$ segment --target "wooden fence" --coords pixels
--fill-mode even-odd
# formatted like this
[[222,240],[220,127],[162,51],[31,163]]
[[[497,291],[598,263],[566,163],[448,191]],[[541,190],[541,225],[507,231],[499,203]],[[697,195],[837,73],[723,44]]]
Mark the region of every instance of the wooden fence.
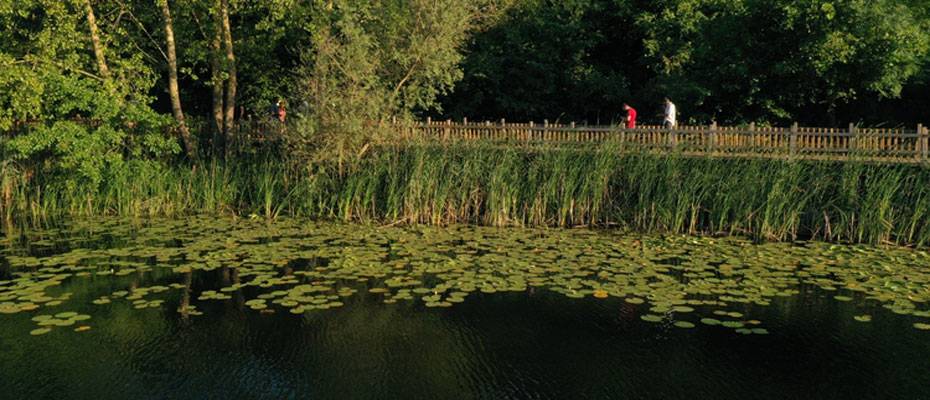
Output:
[[[847,129],[799,127],[796,123],[791,127],[758,127],[753,124],[742,126],[680,126],[670,129],[659,126],[641,126],[634,129],[627,129],[616,126],[590,126],[544,123],[474,122],[433,121],[428,118],[425,122],[413,123],[393,122],[393,129],[404,139],[425,139],[443,142],[484,140],[509,145],[576,145],[612,141],[623,149],[642,149],[660,152],[676,152],[690,156],[787,158],[833,160],[854,160],[896,163],[930,163],[930,129],[921,125],[914,128],[860,128],[850,123]],[[288,127],[275,120],[241,121],[229,145],[237,150],[250,149],[257,144],[281,141]],[[18,130],[2,133],[6,136],[14,136]]]
[[423,138],[443,141],[466,140],[485,140],[510,143],[541,144],[550,143],[563,144],[614,141],[623,148],[636,148],[663,151],[676,151],[687,155],[749,157],[766,157],[843,160],[857,160],[904,163],[928,163],[928,129],[918,124],[917,129],[895,128],[860,128],[850,124],[849,129],[800,127],[796,124],[790,128],[745,126],[680,126],[670,129],[659,126],[641,126],[634,129],[627,129],[615,126],[577,126],[573,124],[486,122],[427,121],[421,123],[397,125],[404,138]]

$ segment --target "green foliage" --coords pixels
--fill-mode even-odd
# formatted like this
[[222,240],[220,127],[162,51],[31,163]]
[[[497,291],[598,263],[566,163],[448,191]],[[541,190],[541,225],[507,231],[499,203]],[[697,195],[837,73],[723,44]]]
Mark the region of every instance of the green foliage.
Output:
[[52,185],[28,185],[16,180],[16,173],[0,165],[0,181],[11,195],[9,201],[0,202],[0,214],[40,220],[57,216],[113,214],[129,216],[167,216],[222,211],[243,215],[257,214],[271,218],[280,215],[392,223],[445,224],[468,223],[502,226],[619,226],[646,232],[742,235],[764,240],[789,240],[811,238],[833,241],[877,244],[891,242],[924,246],[930,244],[930,170],[917,166],[753,159],[706,159],[632,152],[619,153],[615,145],[608,142],[596,148],[515,148],[480,142],[439,145],[426,143],[376,148],[341,173],[334,164],[283,164],[273,153],[225,164],[214,163],[195,169],[134,160],[119,168],[107,167],[101,185],[79,184],[68,188]]
[[658,75],[658,86],[695,110],[689,115],[704,121],[714,118],[727,123],[750,121],[786,123],[800,114],[814,114],[806,119],[817,123],[834,124],[836,108],[868,95],[889,98],[899,96],[904,84],[919,71],[927,53],[928,35],[921,28],[911,9],[895,0],[868,1],[860,0],[818,1],[810,0],[776,0],[706,1],[683,0],[662,2],[654,11],[641,14],[638,25],[646,32],[645,48]]
[[177,144],[167,138],[167,120],[148,107],[151,100],[146,94],[153,82],[151,73],[134,55],[118,58],[119,52],[113,52],[111,67],[113,78],[105,78],[87,70],[94,64],[84,42],[87,35],[83,12],[79,2],[42,1],[17,2],[16,11],[0,15],[0,24],[5,36],[0,48],[0,131],[12,131],[13,137],[5,137],[2,143],[6,153],[29,168],[56,175],[65,181],[84,180],[99,184],[105,165],[120,163],[125,156],[159,156],[177,151]]
[[407,117],[412,110],[436,108],[438,95],[448,92],[461,76],[459,49],[475,14],[475,8],[471,3],[454,0],[432,1],[428,0],[361,2],[344,0],[313,3],[311,50],[304,55],[304,67],[299,95],[310,107],[313,114],[299,124],[298,134],[309,135],[318,156],[337,158],[340,164],[358,155],[385,130],[379,129],[388,117]]
[[637,78],[635,69],[638,56],[638,40],[629,29],[633,22],[631,10],[627,1],[578,0],[564,1],[527,0],[514,2],[491,25],[485,26],[474,33],[468,47],[468,56],[464,61],[465,78],[452,97],[445,102],[452,116],[495,120],[503,117],[513,120],[548,119],[556,122],[560,117],[606,123],[616,118],[623,101],[631,101],[631,79]]
[[[684,122],[707,123],[714,119],[721,123],[799,123],[813,125],[840,125],[861,121],[871,124],[921,121],[920,104],[926,104],[929,26],[926,1],[877,0],[667,0],[655,1],[613,0],[574,0],[568,1],[518,0],[499,18],[473,33],[464,62],[465,77],[453,95],[444,99],[445,115],[457,118],[527,120],[555,119],[605,123],[616,121],[625,100],[639,109],[642,122],[656,122],[663,96],[675,99]],[[892,101],[903,94],[909,97],[899,102]]]

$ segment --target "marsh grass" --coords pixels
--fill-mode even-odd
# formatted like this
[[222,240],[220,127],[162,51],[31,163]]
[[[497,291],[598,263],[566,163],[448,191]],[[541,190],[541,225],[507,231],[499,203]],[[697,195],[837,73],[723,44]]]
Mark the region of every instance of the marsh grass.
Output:
[[195,168],[152,162],[132,162],[111,171],[100,185],[70,183],[37,173],[27,178],[13,163],[0,164],[0,215],[9,220],[32,222],[60,217],[111,214],[139,217],[172,216],[196,213],[230,213],[273,218],[284,215],[378,223],[441,224],[469,223],[502,226],[613,226],[652,232],[700,234],[743,235],[766,240],[818,239],[862,243],[900,243],[924,246],[930,242],[930,169],[921,166],[759,159],[714,159],[620,151],[612,142],[593,148],[504,146],[490,143],[475,142],[442,144],[428,143],[380,147],[341,171],[333,165],[286,162],[272,157],[243,157],[227,163],[211,162]]

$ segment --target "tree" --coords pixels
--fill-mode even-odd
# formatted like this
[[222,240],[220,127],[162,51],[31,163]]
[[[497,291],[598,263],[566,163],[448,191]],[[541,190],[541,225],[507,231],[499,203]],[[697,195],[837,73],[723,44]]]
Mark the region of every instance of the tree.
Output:
[[222,21],[222,27],[226,57],[226,68],[228,76],[226,87],[224,125],[224,138],[228,138],[234,129],[236,104],[237,80],[237,70],[233,39],[230,25],[228,0],[221,0],[221,6],[220,10]]
[[916,84],[925,80],[920,71],[927,70],[928,9],[926,0],[836,0],[565,0],[516,0],[499,16],[470,34],[463,64],[464,78],[442,102],[444,111],[435,113],[440,117],[525,120],[556,119],[606,123],[616,116],[623,101],[633,101],[647,121],[651,115],[649,104],[659,105],[663,96],[669,95],[680,104],[685,121],[733,123],[751,122],[828,124],[863,119],[861,110],[881,105],[885,112],[872,118],[891,120],[913,120],[919,113],[914,101],[892,102],[904,92],[910,100],[924,98]]
[[92,5],[90,0],[84,0],[85,6],[86,17],[92,45],[97,64],[98,72],[103,79],[109,79],[110,76],[105,57],[104,49],[99,36],[97,24]]
[[642,37],[634,25],[636,10],[632,1],[620,0],[520,0],[508,5],[497,19],[473,32],[468,44],[463,68],[465,76],[452,95],[442,101],[450,116],[496,120],[503,117],[515,120],[571,120],[607,123],[618,116],[623,102],[631,101],[638,82],[643,81],[642,54]]
[[459,64],[461,57],[460,50],[470,26],[476,16],[474,4],[457,0],[388,0],[364,3],[346,0],[335,0],[327,2],[316,2],[311,20],[312,50],[304,54],[304,66],[300,88],[302,96],[312,107],[312,116],[304,121],[299,132],[309,134],[309,140],[317,147],[316,156],[336,158],[340,166],[349,158],[359,156],[374,141],[378,140],[379,126],[385,119],[393,117],[405,118],[414,110],[436,108],[438,95],[449,91],[462,74]]
[[168,64],[168,89],[171,102],[172,112],[178,126],[179,133],[184,144],[187,155],[192,160],[198,160],[196,145],[187,126],[181,103],[178,85],[178,72],[174,33],[174,29],[168,0],[156,0],[161,10],[164,26],[166,46],[166,52]]
[[654,10],[641,14],[638,25],[647,32],[645,47],[658,77],[656,86],[681,101],[695,120],[717,119],[723,122],[757,121],[787,122],[794,119],[821,124],[837,124],[837,109],[864,96],[890,98],[899,96],[903,85],[917,73],[927,48],[927,35],[921,31],[910,8],[893,0],[753,0],[725,1],[674,0],[661,2]]
[[[155,76],[138,55],[123,46],[125,37],[118,31],[106,32],[95,17],[88,16],[93,10],[85,0],[62,1],[54,0],[26,0],[13,3],[0,3],[0,131],[5,132],[0,146],[32,177],[46,176],[48,182],[57,180],[70,185],[78,181],[100,183],[109,169],[118,168],[129,157],[160,157],[177,151],[177,145],[164,133],[168,121],[150,108],[151,98],[147,94],[154,84]],[[105,43],[114,43],[113,50],[104,54]]]
[[210,12],[213,16],[213,36],[210,44],[211,52],[210,56],[211,64],[212,108],[213,118],[215,123],[213,140],[216,154],[224,155],[226,150],[226,144],[234,131],[236,112],[236,97],[238,82],[237,68],[232,31],[229,15],[229,5],[227,0],[214,0]]
[[[222,15],[218,10],[222,7],[221,0],[215,0],[211,12],[213,15],[213,34],[210,47],[212,100],[212,114],[214,121],[214,129],[213,142],[214,146],[218,146],[224,149],[226,136],[224,102],[226,80],[223,56],[222,51],[224,37],[222,28],[223,24]],[[218,149],[214,148],[215,153]]]

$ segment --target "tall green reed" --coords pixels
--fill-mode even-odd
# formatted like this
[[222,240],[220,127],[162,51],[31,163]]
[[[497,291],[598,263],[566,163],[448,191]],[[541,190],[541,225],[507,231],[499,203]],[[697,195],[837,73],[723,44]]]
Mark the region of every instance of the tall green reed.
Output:
[[446,224],[467,223],[501,226],[618,226],[641,231],[672,233],[742,235],[768,240],[819,239],[844,242],[930,244],[930,169],[920,166],[763,159],[692,158],[679,154],[620,151],[615,143],[585,147],[463,142],[459,143],[420,143],[379,147],[341,172],[334,164],[289,162],[261,155],[206,163],[196,166],[149,161],[131,161],[110,169],[101,184],[79,184],[37,172],[27,178],[11,164],[0,164],[0,212],[6,220],[33,221],[62,216],[82,216],[106,214],[145,217],[217,212],[273,218],[283,215],[382,223]]

